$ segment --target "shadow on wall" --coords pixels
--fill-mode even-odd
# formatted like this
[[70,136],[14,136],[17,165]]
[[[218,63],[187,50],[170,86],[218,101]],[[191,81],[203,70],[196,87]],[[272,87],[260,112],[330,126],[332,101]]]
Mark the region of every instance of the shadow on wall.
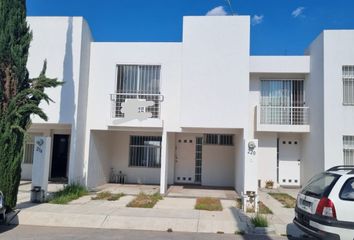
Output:
[[[76,112],[75,93],[74,71],[73,60],[73,17],[68,17],[68,24],[66,36],[65,54],[63,64],[63,79],[64,83],[61,89],[60,108],[59,119],[59,123],[64,124],[71,124],[71,133],[76,132],[76,127],[75,116]],[[76,134],[71,134],[70,147],[70,156],[75,156],[76,142],[74,138]],[[81,176],[76,179],[72,179],[71,182],[79,183],[84,185],[84,178],[85,177]],[[70,159],[69,159],[68,166],[71,166]],[[70,175],[70,172],[67,174]]]
[[76,108],[75,101],[75,91],[73,71],[73,49],[72,45],[73,39],[73,18],[69,16],[68,21],[68,26],[66,36],[66,43],[64,60],[63,65],[63,78],[64,84],[61,89],[61,97],[59,119],[59,123],[72,124],[72,126],[75,126],[75,120],[74,116]]

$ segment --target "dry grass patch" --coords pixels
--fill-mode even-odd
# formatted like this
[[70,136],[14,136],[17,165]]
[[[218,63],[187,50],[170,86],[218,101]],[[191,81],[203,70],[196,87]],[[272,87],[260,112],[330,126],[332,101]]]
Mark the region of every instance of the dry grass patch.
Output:
[[208,197],[203,197],[201,198],[197,198],[195,206],[195,209],[199,210],[216,211],[222,211],[223,208],[222,207],[220,200],[216,198]]
[[103,200],[114,201],[118,200],[123,196],[125,195],[122,193],[117,193],[115,194],[108,191],[105,191],[97,193],[95,197],[91,197],[92,200]]
[[270,195],[281,203],[286,208],[294,208],[296,204],[296,199],[289,195],[285,193],[267,193]]
[[158,201],[163,199],[161,195],[158,193],[157,193],[150,195],[143,193],[139,193],[139,195],[128,204],[127,207],[142,208],[153,208],[154,206]]

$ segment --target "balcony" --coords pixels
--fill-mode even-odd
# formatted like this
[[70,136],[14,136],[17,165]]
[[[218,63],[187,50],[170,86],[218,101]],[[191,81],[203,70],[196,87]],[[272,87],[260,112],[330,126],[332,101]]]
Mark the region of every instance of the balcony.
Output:
[[[162,122],[160,119],[161,102],[163,101],[163,95],[159,94],[130,93],[116,93],[114,94],[110,94],[111,106],[111,112],[112,126],[118,126],[141,127],[155,127],[159,128],[162,127]],[[135,100],[139,100],[133,104],[129,106],[129,109],[124,109],[124,103],[127,103],[127,100]],[[128,116],[127,111],[130,111]]]
[[257,106],[257,131],[274,132],[310,132],[309,121],[309,107],[304,106],[302,107],[295,107],[289,106],[285,107],[279,106]]

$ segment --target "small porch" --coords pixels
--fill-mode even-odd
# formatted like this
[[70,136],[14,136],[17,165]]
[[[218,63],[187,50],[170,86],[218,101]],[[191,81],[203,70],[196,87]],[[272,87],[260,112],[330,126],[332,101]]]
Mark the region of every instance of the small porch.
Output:
[[170,185],[167,191],[167,197],[174,197],[189,198],[208,197],[212,197],[225,200],[234,200],[240,197],[238,193],[231,187],[216,187],[192,185]]
[[[181,132],[166,132],[161,129],[137,128],[126,128],[119,127],[112,129],[91,131],[89,160],[88,165],[87,184],[89,188],[95,188],[112,182],[141,185],[159,185],[160,194],[167,194],[168,186],[173,186],[169,194],[194,197],[203,196],[209,196],[209,189],[221,191],[237,189],[241,191],[244,184],[244,142],[242,129],[207,129],[183,128]],[[227,199],[235,194],[225,193],[219,194],[215,195]],[[112,181],[112,176],[124,176],[124,181],[118,181],[113,177],[116,181]],[[179,185],[185,185],[182,189]],[[193,192],[201,192],[197,195]]]
[[139,193],[152,194],[158,193],[160,190],[160,186],[158,185],[154,185],[134,184],[122,184],[108,183],[95,188],[96,191],[107,191],[113,193],[122,193],[126,195],[138,195]]
[[[171,196],[199,197],[206,196],[210,196],[209,192],[215,194],[210,190],[229,190],[234,191],[239,186],[243,186],[243,129],[201,128],[182,128],[180,132],[163,132],[162,138],[161,167],[161,176],[160,187],[161,193]],[[231,195],[219,192],[215,196],[227,199]]]
[[[168,189],[166,193],[166,197],[177,198],[189,198],[208,197],[212,197],[224,200],[234,200],[240,197],[238,193],[231,187],[217,187],[194,185],[169,185]],[[98,191],[107,191],[113,193],[123,193],[126,195],[132,195],[134,196],[140,193],[150,194],[154,194],[160,192],[160,185],[135,184],[122,184],[108,183],[98,187],[93,190]]]

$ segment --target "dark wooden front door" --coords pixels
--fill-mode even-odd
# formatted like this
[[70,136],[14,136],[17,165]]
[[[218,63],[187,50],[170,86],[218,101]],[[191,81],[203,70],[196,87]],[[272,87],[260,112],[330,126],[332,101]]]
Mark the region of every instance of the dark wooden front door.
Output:
[[67,172],[69,144],[69,135],[54,134],[52,158],[51,173],[51,178],[67,178]]

